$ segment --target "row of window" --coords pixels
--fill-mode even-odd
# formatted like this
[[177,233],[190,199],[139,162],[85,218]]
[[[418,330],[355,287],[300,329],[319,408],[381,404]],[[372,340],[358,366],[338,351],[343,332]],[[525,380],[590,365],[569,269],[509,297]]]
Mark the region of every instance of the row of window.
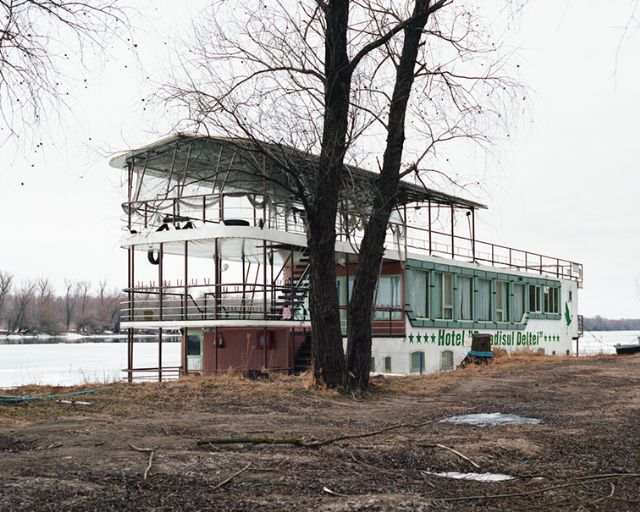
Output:
[[510,282],[497,279],[490,279],[452,274],[445,272],[421,270],[412,270],[409,302],[414,315],[418,319],[511,322],[521,322],[525,312],[555,314],[559,314],[560,287]]
[[[418,373],[422,374],[426,371],[425,362],[425,351],[414,351],[409,354],[409,369],[410,373]],[[443,371],[452,370],[454,366],[453,363],[453,351],[449,350],[445,350],[440,353],[440,370]],[[383,359],[383,373],[392,373],[392,360],[391,356],[385,356]],[[380,371],[376,366],[376,359],[372,355],[370,363],[372,371]]]

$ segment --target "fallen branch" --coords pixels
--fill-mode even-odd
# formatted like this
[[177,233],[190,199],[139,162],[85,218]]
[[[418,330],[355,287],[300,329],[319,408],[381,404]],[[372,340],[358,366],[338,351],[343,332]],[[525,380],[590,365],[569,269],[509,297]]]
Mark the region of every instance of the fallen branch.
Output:
[[84,401],[66,400],[59,399],[55,401],[58,403],[70,405],[77,405],[88,406],[92,405],[92,403]]
[[224,444],[281,444],[309,448],[317,448],[342,441],[354,439],[358,439],[370,437],[382,434],[391,431],[405,428],[416,429],[437,422],[447,416],[443,416],[428,421],[417,423],[404,423],[391,425],[378,430],[369,432],[362,434],[349,434],[323,440],[307,441],[295,438],[276,438],[254,437],[228,438],[216,438],[202,439],[197,441],[197,446]]
[[222,487],[228,483],[236,477],[242,473],[250,467],[252,463],[250,462],[244,467],[220,483],[211,490],[214,491]]
[[497,499],[515,497],[520,497],[544,493],[551,490],[555,490],[564,488],[580,486],[589,483],[593,483],[606,482],[618,478],[627,478],[631,479],[636,478],[640,478],[640,473],[624,473],[620,474],[611,474],[600,477],[594,476],[591,480],[587,477],[583,477],[578,481],[555,485],[533,490],[531,491],[510,493],[489,495],[477,495],[439,498],[434,498],[434,500],[446,502],[476,500]]
[[475,468],[480,469],[480,465],[479,465],[469,458],[460,452],[454,449],[441,444],[436,443],[434,444],[424,444],[418,445],[424,447],[436,447],[447,450],[453,453],[461,458],[465,460],[475,467]]
[[132,444],[129,444],[129,447],[133,450],[140,452],[149,454],[148,464],[144,472],[143,476],[143,480],[146,480],[149,472],[152,466],[153,460],[155,453],[155,448],[144,448],[138,447]]

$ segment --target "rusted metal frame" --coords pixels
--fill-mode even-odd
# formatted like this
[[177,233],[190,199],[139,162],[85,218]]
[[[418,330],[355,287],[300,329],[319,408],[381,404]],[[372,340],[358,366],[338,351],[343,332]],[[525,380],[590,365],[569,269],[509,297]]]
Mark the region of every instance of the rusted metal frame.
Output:
[[175,167],[175,165],[178,149],[178,144],[176,144],[173,151],[171,165],[169,171],[169,176],[167,180],[167,185],[165,193],[165,198],[166,198],[170,191],[171,181]]

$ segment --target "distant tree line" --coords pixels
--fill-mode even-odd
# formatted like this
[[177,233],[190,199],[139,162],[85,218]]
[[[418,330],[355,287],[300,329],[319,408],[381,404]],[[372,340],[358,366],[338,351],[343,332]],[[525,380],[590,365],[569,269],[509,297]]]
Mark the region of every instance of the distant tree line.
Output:
[[604,318],[598,315],[594,317],[584,317],[584,329],[590,331],[606,331],[629,330],[640,330],[640,319],[612,319]]
[[56,294],[53,281],[48,278],[31,279],[18,282],[11,273],[0,271],[0,329],[11,332],[56,334],[61,332],[76,331],[86,333],[100,333],[106,331],[119,332],[119,307],[122,297],[120,290],[108,288],[106,280],[100,281],[96,286],[87,281],[79,281],[65,280],[62,295]]

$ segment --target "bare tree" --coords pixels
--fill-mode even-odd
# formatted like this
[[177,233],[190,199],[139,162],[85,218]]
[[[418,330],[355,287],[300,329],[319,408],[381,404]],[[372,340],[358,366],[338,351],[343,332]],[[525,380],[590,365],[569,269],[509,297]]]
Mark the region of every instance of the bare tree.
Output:
[[13,275],[6,271],[0,271],[0,321],[2,320],[4,311],[9,297],[11,292],[13,281]]
[[53,291],[53,283],[47,278],[43,277],[36,280],[35,287],[35,294],[34,323],[39,330],[46,332],[54,332],[57,321],[55,306],[55,299]]
[[[400,178],[412,176],[422,184],[446,175],[431,160],[437,147],[463,138],[488,143],[487,125],[477,120],[500,115],[497,101],[512,83],[501,75],[502,57],[496,42],[482,39],[476,13],[462,2],[456,10],[451,0],[374,1],[318,1],[297,3],[277,2],[247,10],[243,19],[225,18],[225,6],[220,2],[197,32],[191,60],[182,59],[183,78],[162,89],[166,101],[185,108],[186,119],[205,132],[250,139],[261,155],[289,173],[289,186],[304,207],[311,271],[310,301],[315,381],[335,385],[345,382],[355,388],[367,386],[371,346],[371,313],[380,260],[390,211],[397,205],[396,191]],[[335,285],[335,227],[339,200],[352,180],[345,160],[358,164],[358,156],[378,149],[368,142],[385,140],[379,179],[366,201],[350,196],[351,207],[360,207],[367,229],[358,260],[359,268],[350,312],[348,374],[345,370]],[[299,155],[319,153],[320,159],[289,158],[288,146],[300,150]],[[407,121],[416,139],[405,148]]]
[[77,306],[77,301],[78,297],[77,286],[73,281],[65,279],[64,283],[65,287],[65,294],[63,298],[64,304],[64,321],[67,332],[69,331],[71,324],[75,317]]
[[0,112],[1,132],[17,136],[23,126],[38,124],[45,113],[52,110],[45,107],[53,102],[62,102],[70,85],[61,70],[67,61],[78,59],[82,64],[84,51],[87,45],[102,46],[106,36],[115,32],[126,19],[116,0],[95,0],[77,1],[55,0],[0,0]]
[[32,281],[26,281],[14,292],[14,305],[12,317],[10,320],[10,331],[19,331],[27,327],[27,319],[28,309],[34,298],[34,291],[36,288],[36,282]]
[[79,311],[77,323],[79,330],[84,331],[92,322],[88,307],[90,295],[91,286],[88,281],[81,281],[77,283],[76,288],[77,299],[79,302]]

